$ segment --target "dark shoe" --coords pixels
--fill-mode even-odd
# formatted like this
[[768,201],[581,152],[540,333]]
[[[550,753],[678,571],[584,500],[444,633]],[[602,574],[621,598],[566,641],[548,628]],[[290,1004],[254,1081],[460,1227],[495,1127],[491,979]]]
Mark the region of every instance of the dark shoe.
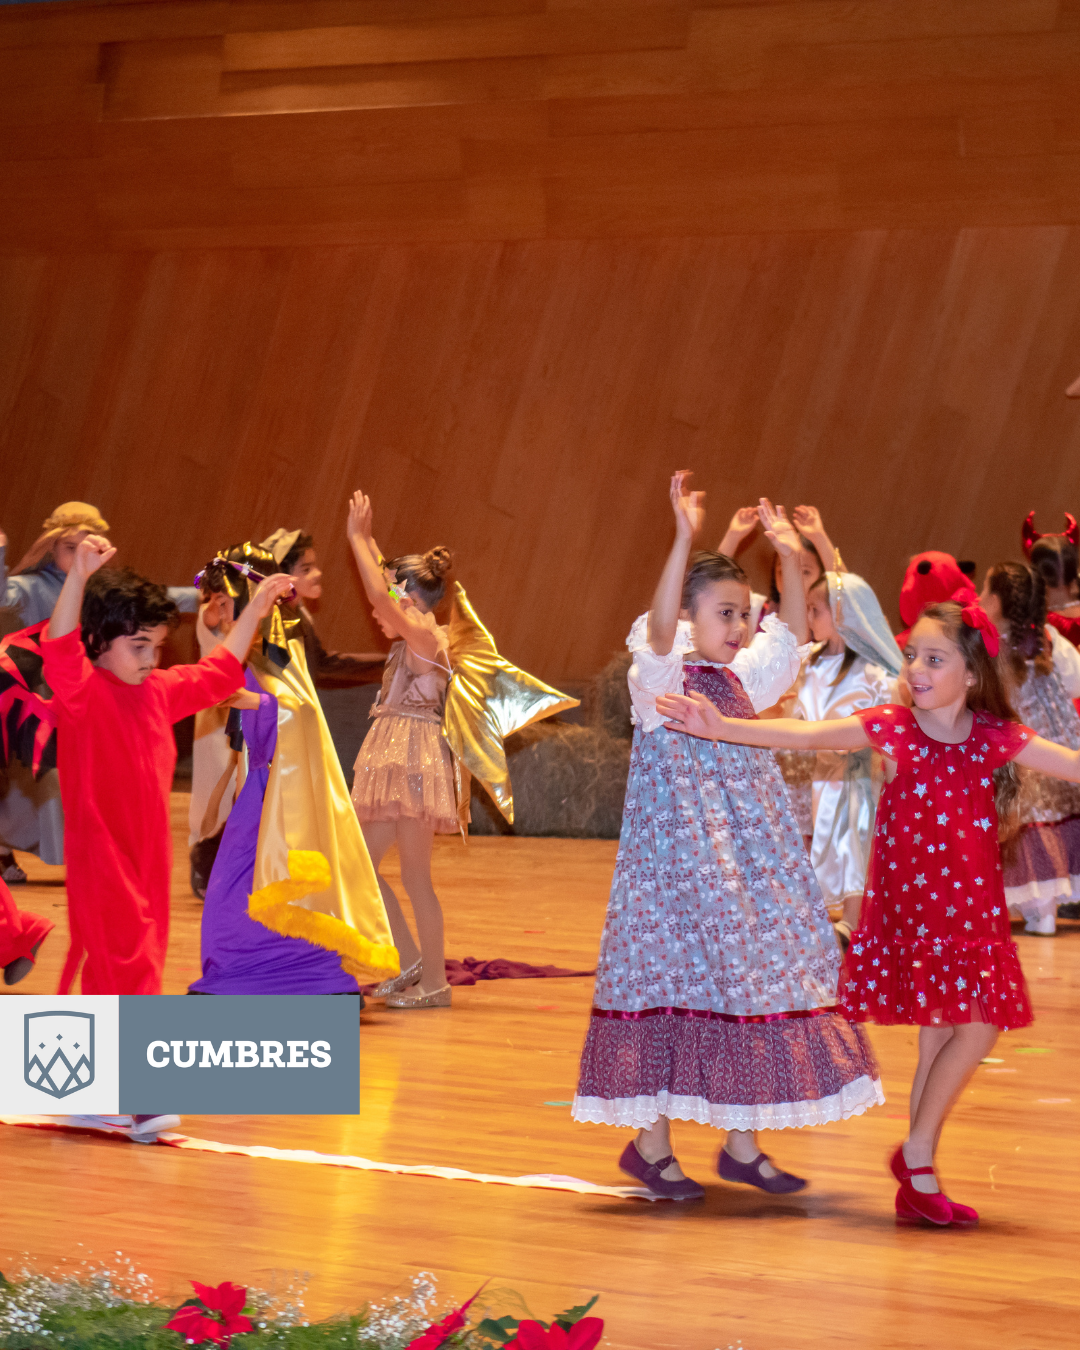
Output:
[[641,1154],[635,1141],[631,1140],[618,1161],[620,1169],[642,1183],[657,1195],[677,1201],[688,1201],[704,1199],[705,1191],[700,1184],[688,1178],[675,1181],[664,1180],[661,1174],[674,1160],[673,1154],[650,1164]]
[[755,1186],[771,1194],[788,1194],[800,1191],[808,1185],[807,1180],[779,1170],[775,1176],[767,1177],[762,1174],[761,1165],[770,1160],[760,1152],[752,1162],[744,1164],[732,1157],[725,1149],[721,1149],[718,1160],[718,1174],[726,1181]]
[[1070,901],[1058,905],[1057,914],[1059,918],[1073,920],[1080,919],[1080,902],[1074,901]]
[[10,986],[17,984],[34,970],[36,956],[42,942],[39,942],[32,947],[32,957],[19,957],[3,967],[3,980],[5,985]]

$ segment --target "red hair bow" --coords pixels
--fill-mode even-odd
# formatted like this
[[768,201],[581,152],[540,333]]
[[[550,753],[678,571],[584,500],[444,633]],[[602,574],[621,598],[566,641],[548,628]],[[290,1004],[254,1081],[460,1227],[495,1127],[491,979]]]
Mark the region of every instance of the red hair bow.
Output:
[[998,631],[981,604],[975,603],[963,607],[961,613],[962,621],[968,626],[980,630],[987,652],[992,658],[997,657],[1000,645]]

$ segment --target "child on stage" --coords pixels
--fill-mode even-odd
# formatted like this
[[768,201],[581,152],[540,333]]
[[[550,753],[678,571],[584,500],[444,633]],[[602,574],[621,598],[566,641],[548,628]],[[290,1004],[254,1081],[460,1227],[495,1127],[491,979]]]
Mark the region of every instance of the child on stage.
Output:
[[116,552],[103,537],[90,535],[79,543],[42,643],[44,673],[58,711],[58,762],[67,833],[67,886],[71,941],[58,992],[68,993],[84,953],[83,994],[159,993],[167,943],[172,849],[168,801],[176,755],[171,724],[234,693],[243,684],[243,662],[259,622],[290,589],[288,578],[279,575],[263,582],[244,615],[215,652],[197,664],[154,670],[177,608],[162,588],[128,571],[99,571]]
[[0,967],[3,973],[3,984],[10,986],[20,982],[33,970],[38,949],[54,926],[51,920],[27,911],[19,911],[5,882],[0,878]]
[[[751,603],[746,576],[736,562],[718,553],[689,553],[704,516],[701,493],[684,493],[685,473],[671,480],[677,536],[648,613],[635,623],[628,642],[635,659],[629,676],[636,721],[620,843],[599,958],[594,1007],[582,1056],[574,1119],[639,1128],[619,1164],[657,1194],[684,1201],[704,1197],[703,1187],[684,1176],[672,1154],[669,1119],[690,1119],[729,1131],[718,1165],[721,1177],[777,1193],[799,1191],[807,1182],[774,1167],[759,1149],[754,1131],[825,1123],[858,1114],[884,1100],[864,1035],[835,1011],[839,950],[773,755],[713,745],[664,731],[656,695],[693,688],[743,719],[775,703],[796,679],[805,648],[806,614],[798,537],[792,525],[762,500],[762,520],[786,570],[779,617],[770,614],[748,648],[741,645]],[[680,613],[692,623],[691,637],[677,640]]]
[[976,1066],[991,1050],[1001,1030],[1029,1025],[1033,1017],[1005,906],[998,829],[1012,814],[1019,788],[1015,764],[1070,781],[1080,781],[1080,752],[1047,742],[1016,720],[993,661],[998,651],[998,631],[979,605],[929,604],[912,627],[905,646],[903,673],[915,705],[876,707],[839,720],[805,723],[790,719],[758,722],[727,717],[695,690],[657,700],[670,729],[733,744],[851,751],[874,745],[886,759],[886,782],[879,805],[869,880],[861,926],[852,939],[842,982],[842,1009],[851,1020],[919,1026],[919,1061],[912,1087],[909,1134],[890,1162],[900,1186],[896,1199],[897,1222],[966,1226],[979,1220],[974,1209],[951,1202],[940,1189],[932,1164],[942,1126]]

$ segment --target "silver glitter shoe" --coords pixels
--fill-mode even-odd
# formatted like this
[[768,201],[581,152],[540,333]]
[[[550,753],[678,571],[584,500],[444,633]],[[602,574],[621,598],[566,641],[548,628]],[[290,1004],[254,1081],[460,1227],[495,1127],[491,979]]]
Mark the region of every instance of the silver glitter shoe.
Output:
[[413,995],[403,992],[396,993],[388,997],[386,1001],[386,1007],[406,1010],[445,1007],[451,1007],[451,987],[447,985],[441,989],[429,994],[417,994]]
[[375,999],[383,999],[392,994],[398,993],[418,983],[422,975],[422,959],[418,959],[414,964],[396,976],[381,983],[368,996]]

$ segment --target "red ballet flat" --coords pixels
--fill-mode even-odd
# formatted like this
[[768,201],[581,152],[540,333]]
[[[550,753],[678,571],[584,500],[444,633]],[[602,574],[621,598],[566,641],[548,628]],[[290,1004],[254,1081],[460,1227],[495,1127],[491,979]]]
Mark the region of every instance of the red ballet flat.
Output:
[[911,1183],[911,1177],[921,1175],[934,1175],[934,1167],[909,1168],[906,1163],[901,1144],[890,1160],[890,1169],[900,1183],[895,1202],[897,1222],[902,1227],[924,1222],[937,1226],[949,1226],[953,1223],[952,1206],[943,1193],[924,1193],[916,1190]]
[[[952,1214],[951,1225],[959,1227],[967,1227],[976,1226],[979,1222],[979,1214],[974,1208],[956,1203],[945,1197],[950,1207]],[[905,1177],[914,1174],[907,1167],[903,1152],[902,1145],[899,1145],[889,1160],[890,1169],[897,1181],[903,1184]],[[897,1220],[898,1224],[907,1225],[923,1222],[921,1214],[906,1207],[906,1202],[902,1205],[899,1191],[896,1202]],[[922,1172],[927,1169],[915,1169]]]

